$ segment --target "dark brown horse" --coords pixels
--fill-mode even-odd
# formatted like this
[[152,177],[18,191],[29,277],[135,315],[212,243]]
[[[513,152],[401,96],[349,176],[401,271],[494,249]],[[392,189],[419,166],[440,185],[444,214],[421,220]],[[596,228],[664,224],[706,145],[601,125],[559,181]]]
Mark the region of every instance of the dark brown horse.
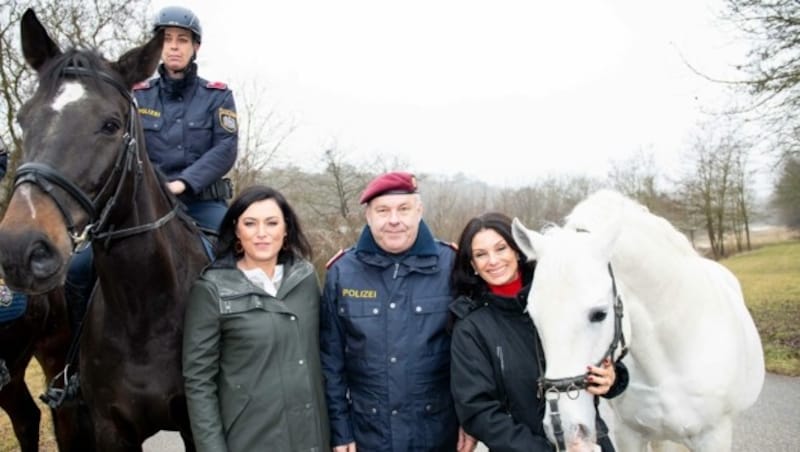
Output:
[[164,37],[160,34],[111,63],[91,51],[72,49],[62,53],[30,9],[23,16],[21,25],[22,47],[26,61],[39,74],[39,87],[19,112],[19,122],[23,130],[23,156],[7,212],[0,226],[0,258],[9,286],[30,293],[41,293],[63,284],[72,252],[91,241],[99,284],[90,305],[80,343],[81,392],[92,414],[97,448],[103,451],[141,451],[141,443],[159,430],[179,430],[188,450],[193,450],[180,365],[184,307],[190,286],[208,260],[197,230],[168,191],[148,160],[138,114],[129,90],[156,71]]
[[[7,381],[0,381],[0,406],[9,416],[22,452],[38,451],[41,413],[34,401],[24,379],[26,370],[32,357],[36,357],[48,382],[54,379],[64,368],[70,340],[70,328],[63,291],[57,289],[45,294],[28,296],[26,312],[19,318],[0,324],[0,366],[6,373]],[[90,420],[77,403],[71,403],[51,411],[56,441],[60,451],[89,451],[94,449]]]

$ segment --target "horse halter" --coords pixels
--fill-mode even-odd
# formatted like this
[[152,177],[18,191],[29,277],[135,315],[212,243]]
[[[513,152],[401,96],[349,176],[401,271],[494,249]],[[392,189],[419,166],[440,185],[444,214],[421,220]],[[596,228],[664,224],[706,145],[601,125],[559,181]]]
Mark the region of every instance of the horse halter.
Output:
[[[550,415],[554,435],[557,441],[557,451],[566,450],[563,431],[558,408],[558,403],[561,393],[565,393],[569,399],[575,400],[580,395],[580,391],[587,388],[586,378],[589,372],[572,377],[553,379],[543,378],[544,370],[542,364],[542,359],[538,357],[540,376],[538,384],[537,398],[546,400],[550,408]],[[628,349],[622,328],[623,308],[622,299],[618,292],[612,267],[609,262],[607,267],[612,281],[612,292],[614,299],[614,334],[611,342],[607,350],[594,367],[601,367],[606,358],[613,358],[616,351],[620,348],[620,356],[616,360],[621,360],[627,353]]]
[[[129,173],[136,169],[134,191],[138,186],[139,179],[142,173],[142,162],[138,157],[138,144],[135,138],[135,126],[136,104],[128,89],[110,74],[100,71],[95,71],[79,66],[69,65],[61,71],[61,76],[86,76],[95,77],[110,84],[120,92],[129,103],[129,112],[126,122],[126,130],[110,176],[94,198],[90,198],[83,190],[52,167],[46,164],[33,162],[22,164],[17,170],[14,187],[27,183],[35,184],[52,199],[60,211],[65,221],[72,244],[73,251],[83,248],[96,239],[106,239],[106,245],[111,238],[117,238],[135,234],[159,227],[175,216],[178,205],[164,216],[152,223],[125,229],[114,230],[113,226],[108,226],[110,212],[122,190],[125,181]],[[86,226],[81,232],[77,232],[75,224],[64,203],[54,192],[55,187],[62,189],[86,212],[89,218]],[[98,214],[99,204],[108,194],[112,193]],[[112,186],[115,180],[118,185]]]

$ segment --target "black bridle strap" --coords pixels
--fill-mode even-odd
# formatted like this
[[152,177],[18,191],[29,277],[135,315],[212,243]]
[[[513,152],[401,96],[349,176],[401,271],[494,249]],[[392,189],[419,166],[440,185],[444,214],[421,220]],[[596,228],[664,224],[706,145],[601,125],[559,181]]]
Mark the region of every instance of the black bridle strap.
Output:
[[118,230],[111,230],[104,232],[93,234],[93,240],[106,240],[106,243],[112,239],[118,239],[128,237],[159,228],[175,217],[180,206],[177,203],[172,209],[154,222]]
[[[92,219],[96,214],[94,202],[87,197],[82,190],[70,181],[63,177],[60,173],[49,166],[41,163],[32,162],[23,164],[16,170],[15,186],[28,182],[43,188],[46,192],[51,193],[42,182],[42,179],[61,188],[71,196],[86,212]],[[59,204],[59,208],[63,208]]]

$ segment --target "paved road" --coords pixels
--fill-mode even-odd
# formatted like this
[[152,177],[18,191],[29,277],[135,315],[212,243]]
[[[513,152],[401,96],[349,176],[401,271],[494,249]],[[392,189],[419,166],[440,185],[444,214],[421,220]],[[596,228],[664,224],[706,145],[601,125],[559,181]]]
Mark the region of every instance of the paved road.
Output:
[[[749,409],[738,417],[735,424],[733,440],[733,452],[758,452],[767,450],[777,452],[800,452],[800,377],[790,377],[768,374],[764,387],[758,401]],[[184,448],[178,434],[173,432],[161,432],[146,441],[144,445],[144,452],[184,452]],[[478,452],[486,452],[486,448],[479,445]]]

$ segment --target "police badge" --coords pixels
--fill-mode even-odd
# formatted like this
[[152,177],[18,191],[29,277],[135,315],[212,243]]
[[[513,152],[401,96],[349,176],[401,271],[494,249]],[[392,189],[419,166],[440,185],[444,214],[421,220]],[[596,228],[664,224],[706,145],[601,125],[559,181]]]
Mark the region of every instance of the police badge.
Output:
[[218,112],[219,116],[219,122],[222,128],[231,133],[236,133],[237,129],[237,116],[235,111],[228,109],[223,108],[219,108]]

